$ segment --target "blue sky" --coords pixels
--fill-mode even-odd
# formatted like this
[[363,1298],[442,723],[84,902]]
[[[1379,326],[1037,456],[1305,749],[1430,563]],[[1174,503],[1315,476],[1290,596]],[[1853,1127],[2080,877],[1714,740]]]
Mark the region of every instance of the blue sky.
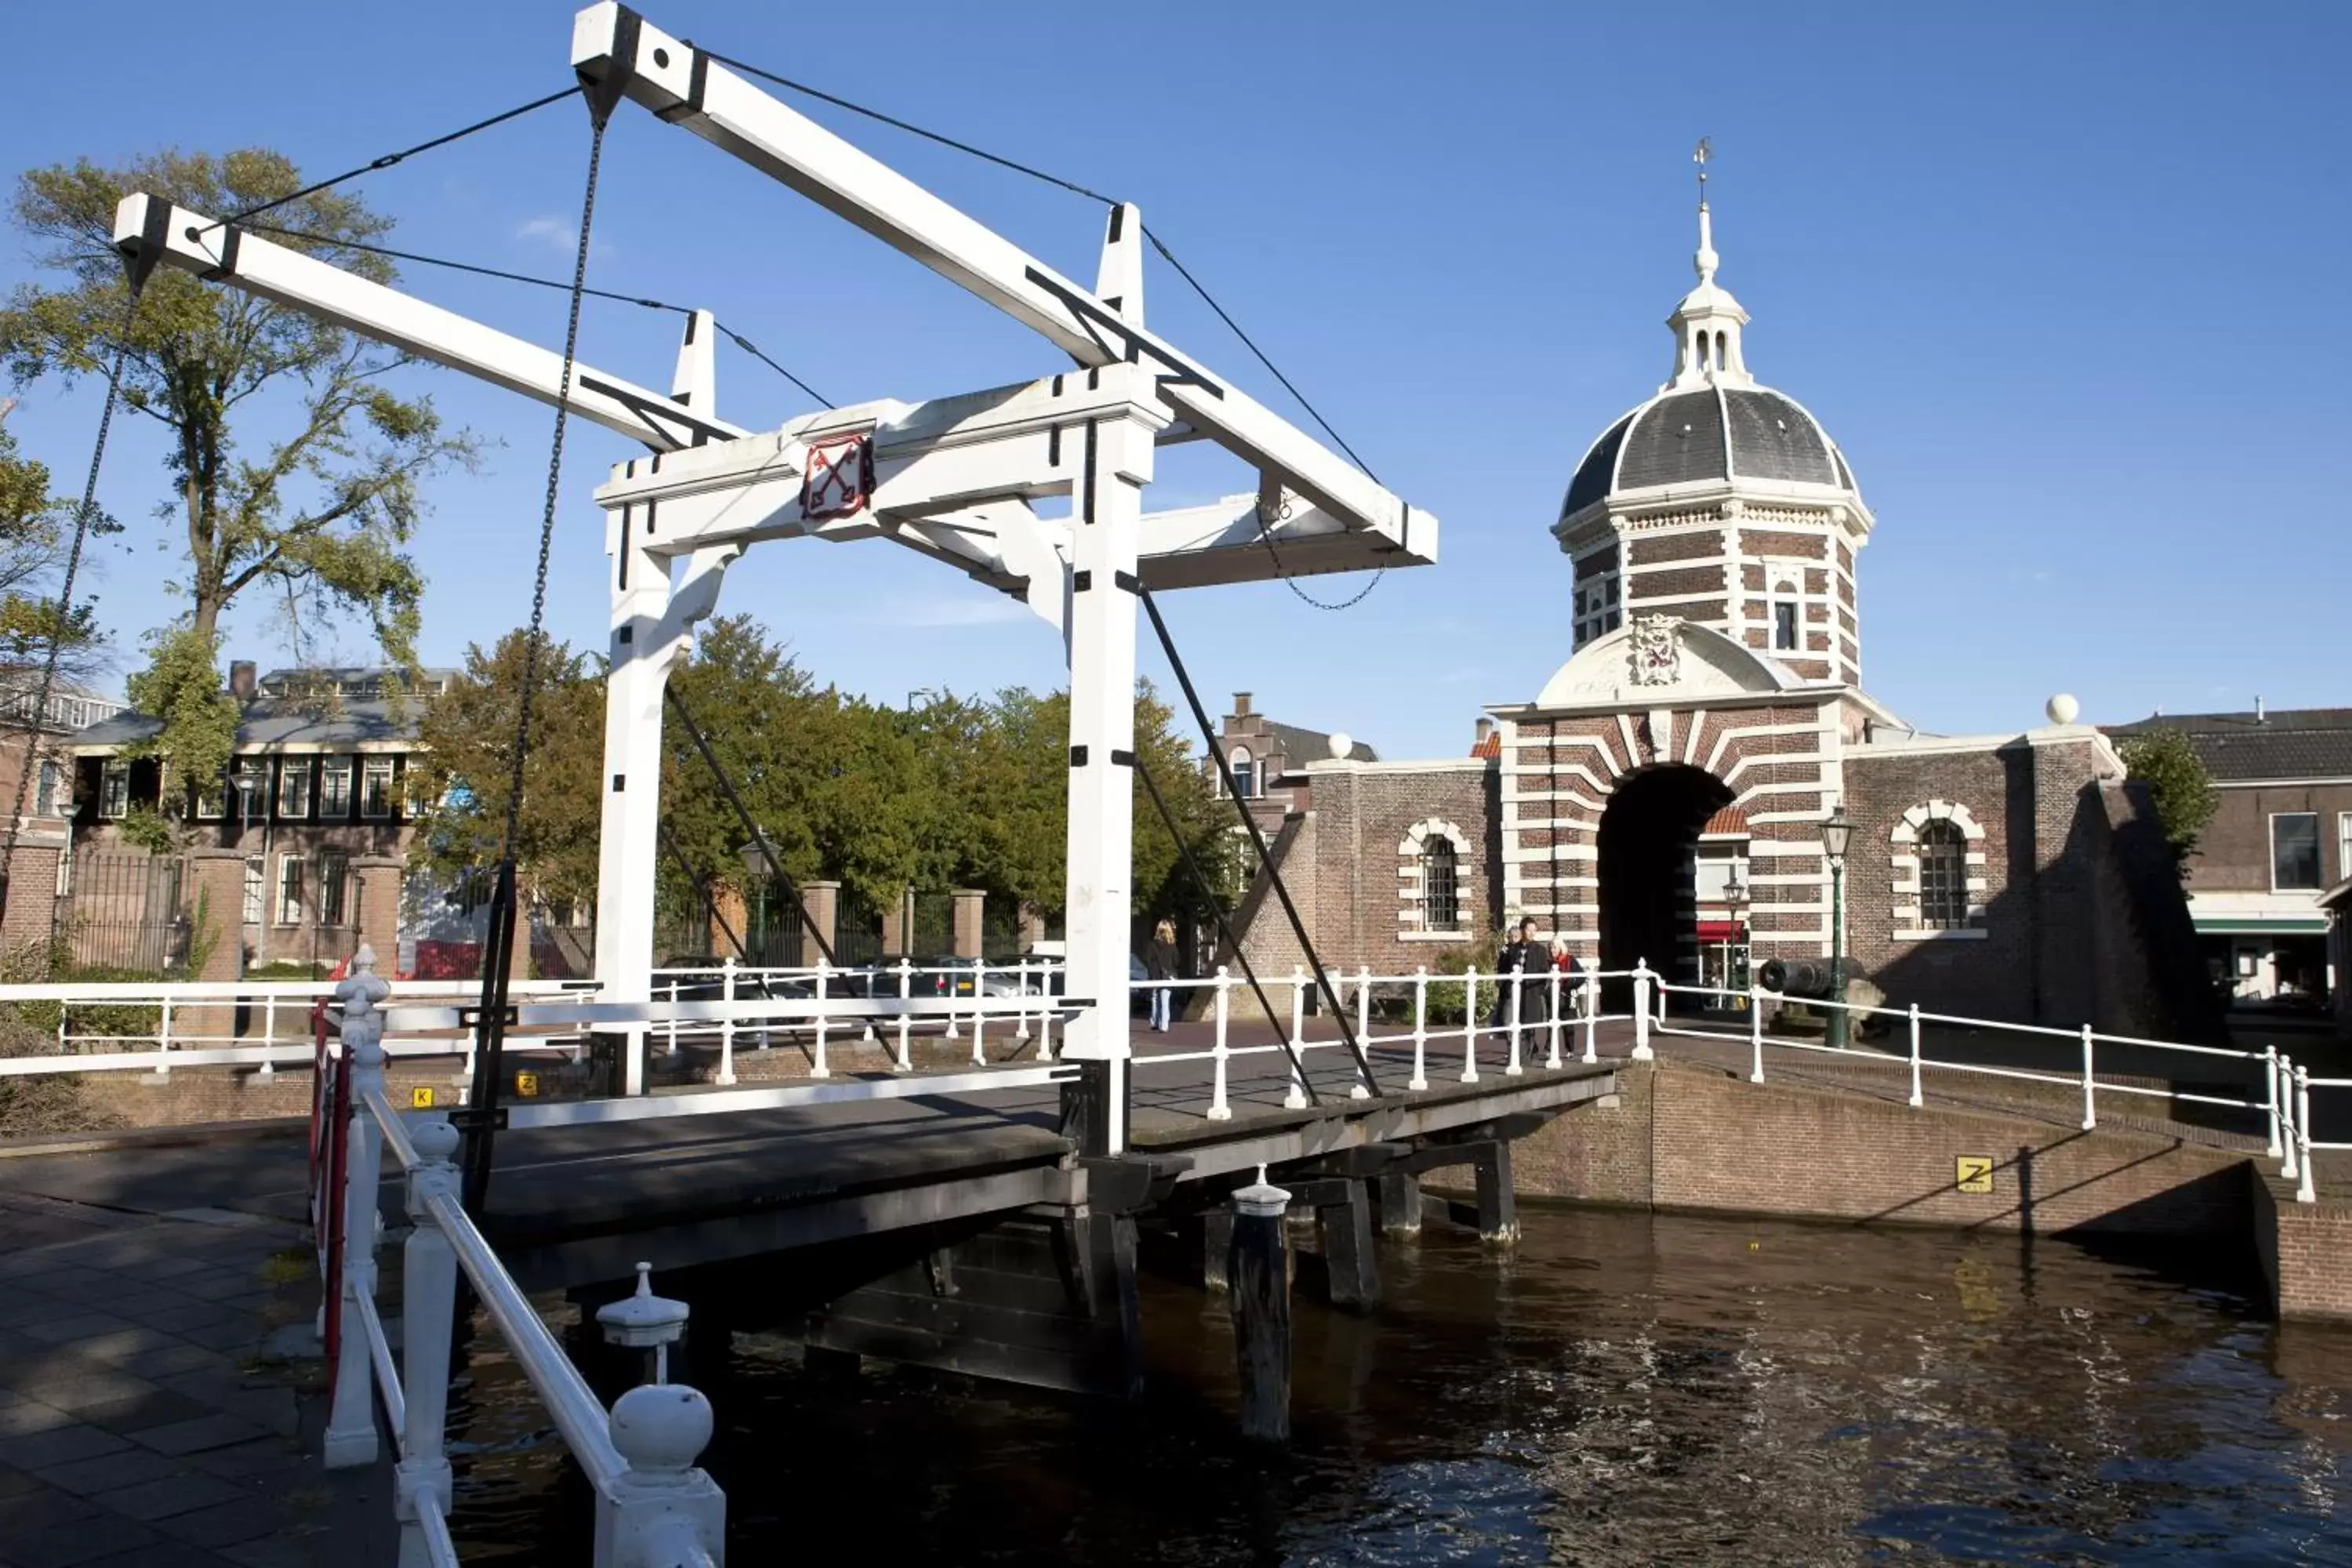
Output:
[[[1129,198],[1394,489],[1446,524],[1441,565],[1391,574],[1352,611],[1318,613],[1276,584],[1186,593],[1170,616],[1206,694],[1246,689],[1283,721],[1351,732],[1393,757],[1460,752],[1481,703],[1528,700],[1569,651],[1568,566],[1545,531],[1584,447],[1670,368],[1664,316],[1690,281],[1692,142],[1712,135],[1720,278],[1750,310],[1749,366],[1811,407],[1848,452],[1879,525],[1861,564],[1866,683],[1908,721],[1939,731],[2017,730],[2064,689],[2093,716],[2344,702],[2346,348],[2333,298],[2347,237],[2335,104],[2352,14],[2340,6],[1390,5],[892,5],[886,23],[850,12],[683,1],[647,12],[664,28]],[[247,3],[231,24],[194,5],[38,6],[19,16],[1,174],[80,155],[268,144],[331,173],[564,84],[570,6],[423,1],[394,7]],[[1063,369],[1045,341],[689,135],[625,106],[609,138],[591,282],[703,306],[836,401],[947,395]],[[757,614],[821,676],[895,702],[917,688],[1059,684],[1057,639],[987,591],[903,551],[799,544],[763,546],[731,573],[724,605]],[[553,276],[567,268],[588,140],[583,112],[566,104],[360,182],[407,248]],[[440,479],[415,547],[430,578],[423,648],[442,662],[526,616],[551,414],[454,374],[415,373],[449,417],[503,442],[481,474]],[[1093,205],[828,110],[801,106],[1072,275],[1091,280],[1101,217]],[[125,642],[173,612],[171,534],[145,519],[166,490],[151,433],[130,421],[109,461],[101,499],[134,526],[100,561],[100,610]],[[603,646],[602,523],[588,492],[629,444],[576,425],[559,524],[550,623],[577,646]],[[553,346],[562,340],[562,295],[410,268],[412,291]],[[1152,325],[1278,407],[1281,392],[1156,260],[1147,285]],[[675,318],[592,303],[583,357],[642,383],[667,384]],[[96,396],[34,386],[8,427],[64,475],[85,464]],[[720,411],[754,426],[803,411],[797,393],[731,346],[719,360]],[[1190,453],[1162,461],[1158,505],[1248,488],[1238,473]],[[281,657],[265,605],[230,616],[236,656]],[[0,283],[29,277],[22,239],[0,238]],[[1309,592],[1344,597],[1359,580],[1324,577]]]

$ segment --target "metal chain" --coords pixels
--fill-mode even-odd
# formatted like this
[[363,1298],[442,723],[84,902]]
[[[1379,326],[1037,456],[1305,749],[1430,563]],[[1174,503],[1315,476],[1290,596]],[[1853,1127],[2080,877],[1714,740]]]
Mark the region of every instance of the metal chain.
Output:
[[[1314,598],[1298,586],[1293,574],[1285,567],[1273,540],[1265,508],[1262,501],[1255,510],[1260,526],[1259,542],[1265,547],[1275,568],[1276,575],[1300,601],[1316,609],[1329,612],[1344,611],[1361,602],[1381,582],[1388,569],[1384,564],[1376,569],[1371,578],[1351,596],[1337,603],[1328,603]],[[1279,507],[1274,521],[1286,521],[1290,515],[1289,503],[1286,499]]]
[[120,385],[130,347],[131,328],[142,290],[140,280],[132,279],[127,286],[126,303],[108,377],[107,390],[58,599],[41,677],[25,719],[26,746],[7,828],[5,850],[0,857],[0,908],[4,908],[30,784],[38,766],[38,740],[70,624],[73,595],[89,531],[97,514],[95,490],[110,439],[111,420],[119,400]]
[[592,143],[571,293],[537,559],[533,595],[526,645],[517,735],[501,841],[501,865],[512,863],[530,739],[545,603],[578,339],[605,126],[600,118],[592,125]]

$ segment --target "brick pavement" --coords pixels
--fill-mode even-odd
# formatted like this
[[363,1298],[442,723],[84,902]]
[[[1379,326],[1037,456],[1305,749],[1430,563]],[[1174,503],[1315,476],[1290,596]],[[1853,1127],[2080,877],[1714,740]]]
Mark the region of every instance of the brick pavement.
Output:
[[317,1293],[301,1230],[281,1220],[215,1209],[142,1212],[0,1192],[0,1563],[9,1568],[284,1568],[334,1561],[350,1568],[389,1560],[390,1511],[381,1476],[366,1471],[329,1475],[317,1459],[318,1362],[265,1363],[264,1342],[275,1329],[310,1318]]

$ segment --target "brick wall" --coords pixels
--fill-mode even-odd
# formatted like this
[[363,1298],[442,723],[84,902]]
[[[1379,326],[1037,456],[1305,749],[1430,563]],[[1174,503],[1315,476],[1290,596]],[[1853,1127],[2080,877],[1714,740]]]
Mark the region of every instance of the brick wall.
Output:
[[[1663,1061],[1622,1066],[1617,1103],[1585,1106],[1559,1117],[1517,1146],[1515,1176],[1522,1195],[1689,1210],[1933,1225],[2046,1234],[2082,1230],[2151,1234],[2242,1234],[2248,1222],[2246,1155],[2129,1131],[2083,1132],[2028,1118],[1904,1105],[1865,1095],[1784,1084],[1754,1085],[1720,1068]],[[1955,1177],[1960,1155],[1994,1160],[1994,1190],[1986,1195],[1958,1192]],[[2349,1301],[2352,1289],[2352,1212],[2336,1246]]]
[[2271,892],[2273,873],[2269,817],[2277,813],[2315,813],[2319,817],[2322,886],[2330,886],[2352,873],[2343,858],[2337,816],[2352,810],[2352,784],[2296,784],[2220,790],[2216,816],[2200,838],[2198,853],[2190,859],[2189,885],[2191,892],[2235,891]]
[[2338,1198],[2305,1205],[2294,1200],[2292,1185],[2263,1171],[2253,1181],[2254,1232],[2258,1257],[2280,1318],[2352,1319],[2352,1203]]
[[[1407,974],[1423,964],[1434,968],[1453,942],[1409,938],[1410,926],[1401,921],[1402,872],[1411,863],[1400,849],[1415,826],[1435,819],[1457,828],[1468,846],[1459,859],[1459,895],[1465,936],[1497,929],[1501,921],[1496,768],[1491,763],[1473,767],[1454,763],[1420,771],[1318,769],[1313,775],[1314,831],[1312,846],[1313,928],[1325,963],[1356,969],[1369,964],[1377,974]],[[1262,930],[1279,911],[1260,913],[1254,927]],[[1286,875],[1296,895],[1301,877]]]

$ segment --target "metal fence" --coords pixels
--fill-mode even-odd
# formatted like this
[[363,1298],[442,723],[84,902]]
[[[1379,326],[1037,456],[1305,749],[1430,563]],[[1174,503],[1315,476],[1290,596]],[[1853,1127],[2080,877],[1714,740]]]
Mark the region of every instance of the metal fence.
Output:
[[[184,858],[129,851],[101,851],[75,856],[69,862],[59,929],[68,962],[79,970],[102,969],[160,975],[186,967],[193,925],[184,900],[187,867]],[[213,918],[217,927],[234,930],[233,911],[214,911]]]

